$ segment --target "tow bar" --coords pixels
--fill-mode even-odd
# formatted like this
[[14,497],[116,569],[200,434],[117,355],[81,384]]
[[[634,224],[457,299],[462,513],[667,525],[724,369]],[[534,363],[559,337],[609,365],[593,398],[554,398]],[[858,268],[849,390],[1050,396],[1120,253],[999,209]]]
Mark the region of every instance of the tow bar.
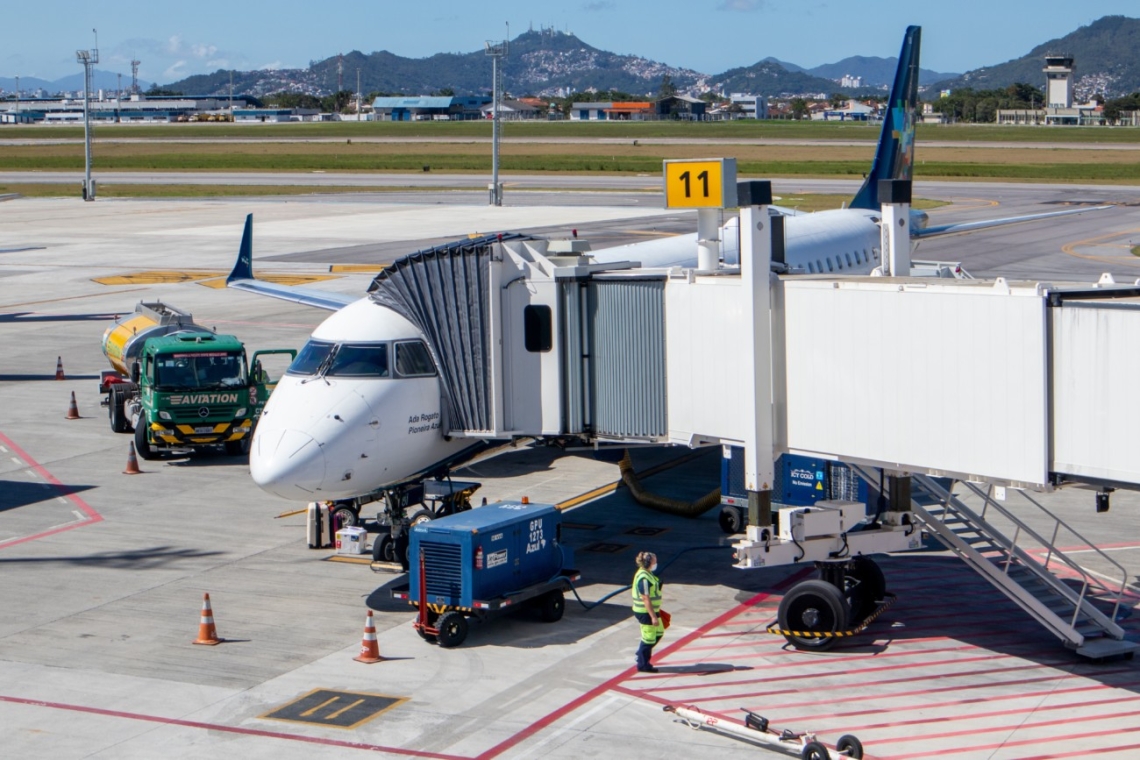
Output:
[[740,708],[745,714],[745,722],[741,724],[704,713],[695,707],[667,705],[662,710],[676,715],[691,728],[699,729],[703,726],[751,741],[758,742],[792,753],[798,753],[802,760],[841,760],[845,758],[863,758],[863,748],[861,742],[853,735],[840,736],[834,752],[818,740],[814,734],[794,732],[788,729],[778,732],[770,728],[768,719],[744,708]]

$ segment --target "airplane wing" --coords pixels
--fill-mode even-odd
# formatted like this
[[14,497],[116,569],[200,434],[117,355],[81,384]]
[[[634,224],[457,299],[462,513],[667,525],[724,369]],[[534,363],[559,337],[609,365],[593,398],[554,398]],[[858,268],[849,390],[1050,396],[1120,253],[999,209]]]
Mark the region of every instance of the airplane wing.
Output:
[[971,231],[993,227],[1063,216],[1079,214],[1092,211],[1100,211],[1114,207],[1110,205],[1042,213],[1023,216],[994,219],[963,223],[950,224],[916,229],[912,229],[912,237],[921,239],[925,238]]
[[226,280],[227,287],[254,293],[332,311],[338,310],[360,299],[360,296],[332,293],[283,285],[258,280],[254,277],[252,262],[252,214],[248,214],[246,221],[238,257],[232,270]]

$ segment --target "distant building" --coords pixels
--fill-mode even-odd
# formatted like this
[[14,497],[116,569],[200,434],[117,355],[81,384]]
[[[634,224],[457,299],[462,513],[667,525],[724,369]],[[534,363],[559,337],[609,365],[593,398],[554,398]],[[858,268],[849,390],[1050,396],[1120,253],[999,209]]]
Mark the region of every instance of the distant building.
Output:
[[[535,105],[518,100],[504,99],[500,106],[500,120],[532,120],[540,117],[540,109]],[[492,118],[494,107],[493,103],[487,103],[481,106],[480,110],[484,118]]]
[[654,104],[648,102],[632,101],[623,102],[589,102],[573,103],[570,112],[570,120],[603,120],[636,121],[645,120],[654,115]]
[[[148,124],[190,120],[194,116],[205,113],[228,113],[230,98],[215,96],[179,96],[147,98],[146,96],[135,95],[123,98],[107,97],[91,100],[90,105],[92,121],[99,123],[129,123]],[[83,119],[83,98],[21,98],[17,100],[0,101],[0,123],[17,123],[16,113],[19,112],[19,123],[45,123],[80,123]],[[248,103],[244,96],[235,96],[233,102],[238,106],[244,106]]]
[[655,102],[655,114],[660,119],[696,120],[705,120],[707,104],[702,100],[685,95],[677,95],[661,99]]
[[996,123],[1007,125],[1035,125],[1060,126],[1103,125],[1105,121],[1102,108],[1097,103],[1073,104],[1073,74],[1075,70],[1073,55],[1046,54],[1043,72],[1046,77],[1046,106],[1039,109],[1002,109],[997,112]]
[[812,119],[827,121],[856,121],[865,122],[871,120],[876,112],[875,108],[854,100],[846,102],[841,108],[832,108],[828,106],[817,110],[812,110]]
[[751,118],[766,119],[770,117],[768,100],[766,96],[742,93],[731,93],[727,101],[711,111],[710,116],[715,119],[728,120]]
[[374,120],[387,121],[458,120],[480,119],[484,117],[482,107],[492,102],[492,98],[485,96],[452,97],[448,96],[421,96],[417,97],[377,97],[373,102]]
[[859,88],[863,87],[863,78],[859,76],[845,75],[839,80],[840,86],[846,88]]

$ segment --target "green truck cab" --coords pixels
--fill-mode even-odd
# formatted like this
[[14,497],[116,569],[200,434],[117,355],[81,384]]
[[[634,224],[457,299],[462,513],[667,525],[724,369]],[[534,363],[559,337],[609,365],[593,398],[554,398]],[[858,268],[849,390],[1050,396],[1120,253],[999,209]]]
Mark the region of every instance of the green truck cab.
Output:
[[274,386],[261,366],[260,357],[267,354],[286,353],[295,356],[295,351],[287,349],[261,351],[254,353],[251,371],[243,344],[235,336],[190,332],[148,339],[136,364],[131,369],[131,388],[114,389],[111,398],[113,427],[117,404],[123,419],[133,421],[136,451],[145,459],[154,459],[159,449],[184,448],[220,445],[232,456],[247,453],[254,426]]

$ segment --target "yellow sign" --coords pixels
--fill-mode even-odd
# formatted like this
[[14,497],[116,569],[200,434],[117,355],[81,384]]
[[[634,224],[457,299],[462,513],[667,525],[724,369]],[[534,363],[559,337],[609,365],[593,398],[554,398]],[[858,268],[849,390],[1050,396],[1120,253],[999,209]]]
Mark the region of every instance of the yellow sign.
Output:
[[729,158],[716,159],[664,161],[664,175],[666,208],[723,208],[736,205],[735,193],[736,177],[736,160]]

